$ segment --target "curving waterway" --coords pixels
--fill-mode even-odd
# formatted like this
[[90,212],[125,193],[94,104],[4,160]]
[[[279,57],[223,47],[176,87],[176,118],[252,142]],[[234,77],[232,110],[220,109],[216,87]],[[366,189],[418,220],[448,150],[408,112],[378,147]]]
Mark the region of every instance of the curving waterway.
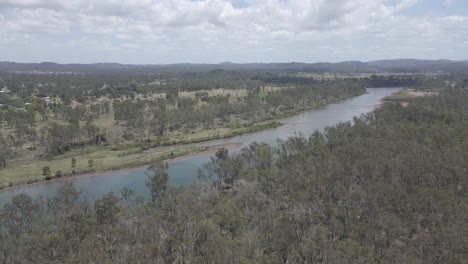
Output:
[[[254,142],[263,142],[274,145],[277,139],[285,139],[297,133],[308,135],[317,130],[321,131],[328,126],[333,126],[340,122],[350,121],[354,117],[371,111],[380,104],[380,100],[402,88],[369,88],[366,94],[328,105],[321,109],[307,111],[294,116],[279,120],[283,125],[273,129],[239,136],[231,138],[199,143],[193,145],[212,146],[231,143],[241,143],[245,145]],[[7,189],[0,191],[0,208],[16,194],[25,192],[34,197],[41,196],[46,198],[54,195],[58,187],[66,181],[71,181],[78,188],[88,194],[91,200],[97,199],[107,192],[119,193],[125,187],[134,190],[136,194],[148,197],[149,193],[145,185],[145,181],[147,177],[145,168],[136,168],[126,170],[101,173],[93,175],[86,175],[44,182]],[[181,158],[169,165],[170,185],[177,186],[190,185],[196,181],[197,170],[210,160],[210,155]]]

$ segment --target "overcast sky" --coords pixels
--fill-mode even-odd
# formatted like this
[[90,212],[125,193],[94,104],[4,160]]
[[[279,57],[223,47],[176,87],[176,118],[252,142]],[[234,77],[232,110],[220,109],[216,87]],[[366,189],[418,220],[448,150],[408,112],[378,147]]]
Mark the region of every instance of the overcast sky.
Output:
[[239,62],[302,62],[391,59],[398,58],[443,59],[463,60],[468,58],[468,0],[0,0],[0,61],[35,62],[49,61],[63,63],[113,62],[139,64],[160,64],[184,62],[200,63]]

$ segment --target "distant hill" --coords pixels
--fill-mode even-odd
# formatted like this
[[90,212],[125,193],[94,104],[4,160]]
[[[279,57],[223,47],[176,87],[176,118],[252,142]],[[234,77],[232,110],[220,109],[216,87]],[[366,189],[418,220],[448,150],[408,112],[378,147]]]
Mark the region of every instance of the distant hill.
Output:
[[324,73],[328,72],[341,73],[361,73],[400,72],[414,73],[431,72],[451,72],[468,71],[468,65],[467,61],[434,60],[398,59],[396,60],[382,60],[366,62],[354,61],[347,61],[335,63],[322,62],[314,63],[301,63],[297,62],[287,63],[250,63],[242,64],[229,62],[225,62],[218,64],[193,64],[189,63],[158,65],[137,65],[113,63],[73,64],[59,64],[50,62],[30,63],[0,62],[0,72],[65,72],[88,73],[110,73],[117,72],[135,73],[144,72],[152,73],[161,72],[205,72],[214,70],[251,71],[296,71],[315,73]]

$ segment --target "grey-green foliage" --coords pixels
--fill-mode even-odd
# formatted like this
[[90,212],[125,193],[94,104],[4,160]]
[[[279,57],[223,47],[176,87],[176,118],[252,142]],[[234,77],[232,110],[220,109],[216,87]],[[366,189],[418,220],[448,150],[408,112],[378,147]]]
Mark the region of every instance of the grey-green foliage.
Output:
[[152,165],[149,183],[155,202],[142,202],[130,189],[123,190],[121,199],[113,194],[108,194],[91,206],[86,201],[86,195],[66,185],[46,206],[24,194],[17,195],[1,210],[0,249],[0,263],[85,263],[89,262],[112,263],[407,263],[464,263],[468,257],[466,220],[468,216],[467,180],[468,148],[468,91],[455,89],[443,92],[437,97],[415,99],[406,107],[393,103],[386,104],[378,111],[355,119],[353,123],[342,123],[307,137],[298,135],[280,142],[276,148],[263,144],[252,144],[236,154],[221,149],[200,175],[200,181],[197,185],[178,189],[167,188],[166,166],[160,163]]
[[145,183],[149,190],[151,195],[152,201],[154,201],[158,198],[162,198],[166,193],[168,186],[168,175],[167,171],[168,167],[168,164],[163,162],[157,162],[152,164],[148,167],[148,171],[147,173],[148,177]]
[[118,214],[120,210],[119,205],[120,202],[118,197],[116,196],[111,192],[110,192],[95,202],[95,206],[97,223],[102,224],[114,224],[118,222],[118,218],[117,214]]

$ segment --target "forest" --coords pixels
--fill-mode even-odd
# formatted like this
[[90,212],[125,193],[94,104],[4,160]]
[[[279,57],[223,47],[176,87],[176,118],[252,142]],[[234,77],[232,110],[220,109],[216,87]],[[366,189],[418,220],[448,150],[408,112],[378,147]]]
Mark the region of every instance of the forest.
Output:
[[147,201],[128,188],[118,193],[109,193],[94,202],[81,190],[70,184],[63,185],[53,199],[32,199],[26,192],[15,196],[0,212],[0,262],[5,263],[274,263],[466,263],[468,256],[468,133],[468,91],[464,84],[436,91],[438,95],[388,101],[378,110],[311,135],[298,135],[279,142],[277,147],[255,142],[236,154],[221,148],[198,175],[199,181],[191,187],[173,188],[168,186],[167,165],[161,162],[151,163],[146,184],[152,199]]
[[230,71],[217,69],[205,72],[116,73],[112,72],[80,73],[54,72],[5,72],[0,74],[0,188],[49,180],[53,178],[99,171],[104,171],[144,165],[149,163],[205,150],[199,147],[190,147],[190,143],[219,139],[276,127],[281,124],[276,119],[366,93],[365,87],[413,86],[442,87],[459,79],[454,75],[394,74],[340,75],[310,75],[298,72],[276,71]]

